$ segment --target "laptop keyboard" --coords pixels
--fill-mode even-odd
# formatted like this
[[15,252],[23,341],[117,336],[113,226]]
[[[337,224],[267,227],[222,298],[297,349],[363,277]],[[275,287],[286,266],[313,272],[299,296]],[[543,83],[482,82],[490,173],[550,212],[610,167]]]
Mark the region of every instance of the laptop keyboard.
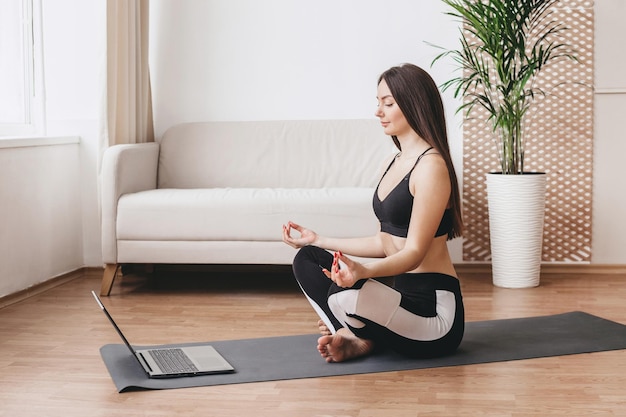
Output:
[[174,348],[170,349],[149,350],[148,352],[159,366],[163,372],[170,373],[184,373],[197,372],[198,370],[185,353],[180,348]]

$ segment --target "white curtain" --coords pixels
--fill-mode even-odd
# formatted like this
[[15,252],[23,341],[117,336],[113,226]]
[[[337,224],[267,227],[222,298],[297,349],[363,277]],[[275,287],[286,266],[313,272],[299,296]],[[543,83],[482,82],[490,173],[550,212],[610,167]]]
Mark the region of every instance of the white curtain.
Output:
[[101,151],[112,145],[118,144],[154,142],[154,134],[148,56],[149,0],[106,0],[107,13],[106,32],[106,72],[103,104],[102,109]]

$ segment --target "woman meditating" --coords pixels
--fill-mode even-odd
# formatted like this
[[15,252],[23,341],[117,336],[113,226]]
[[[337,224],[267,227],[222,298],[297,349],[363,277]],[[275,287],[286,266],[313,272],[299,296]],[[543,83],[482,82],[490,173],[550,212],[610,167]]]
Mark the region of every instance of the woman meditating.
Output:
[[[436,85],[428,73],[414,65],[407,64],[386,70],[378,80],[376,114],[385,133],[391,137],[399,152],[384,163],[383,173],[373,196],[373,210],[380,222],[380,231],[373,236],[361,238],[335,238],[322,236],[303,226],[290,221],[283,228],[283,241],[299,250],[293,262],[294,274],[303,292],[319,316],[320,337],[317,348],[326,362],[339,362],[370,354],[375,349],[388,348],[412,357],[429,357],[445,355],[455,351],[462,339],[464,331],[464,308],[458,279],[447,248],[447,241],[461,235],[463,229],[458,185],[449,150],[442,99]],[[374,278],[393,277],[393,283],[390,287]],[[349,256],[378,259],[365,263],[358,262]]]

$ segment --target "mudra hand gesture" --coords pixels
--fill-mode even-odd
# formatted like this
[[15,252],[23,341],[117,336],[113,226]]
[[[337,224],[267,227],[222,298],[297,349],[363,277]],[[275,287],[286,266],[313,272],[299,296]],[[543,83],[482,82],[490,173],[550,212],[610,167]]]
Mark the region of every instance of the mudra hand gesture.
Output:
[[[282,232],[283,241],[294,248],[298,249],[303,247],[309,245],[313,244],[317,239],[317,234],[313,231],[297,224],[293,222],[289,221],[287,225],[283,225],[283,234]],[[300,237],[298,238],[291,236],[291,230],[293,229],[300,233]]]
[[[329,270],[324,267],[320,266],[325,275],[339,286],[344,288],[348,288],[353,286],[359,278],[363,276],[362,271],[363,266],[359,263],[352,260],[338,251],[334,253],[333,262]],[[290,221],[285,225],[283,225],[283,241],[294,248],[299,249],[308,245],[314,245],[318,239],[317,233],[300,225]],[[293,237],[291,234],[292,229],[297,231],[301,237]]]
[[[330,271],[322,267],[322,272],[338,286],[344,288],[350,288],[358,281],[357,272],[362,266],[357,262],[352,260],[340,252],[335,252],[334,254],[332,266]],[[341,260],[341,266],[339,265]]]

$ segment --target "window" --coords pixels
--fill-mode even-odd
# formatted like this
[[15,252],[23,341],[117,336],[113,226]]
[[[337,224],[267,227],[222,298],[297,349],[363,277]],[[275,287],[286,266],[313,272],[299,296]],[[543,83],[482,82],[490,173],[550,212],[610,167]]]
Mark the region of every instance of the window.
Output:
[[0,137],[7,136],[41,135],[45,133],[44,125],[43,76],[41,21],[41,0],[1,0],[0,5]]

